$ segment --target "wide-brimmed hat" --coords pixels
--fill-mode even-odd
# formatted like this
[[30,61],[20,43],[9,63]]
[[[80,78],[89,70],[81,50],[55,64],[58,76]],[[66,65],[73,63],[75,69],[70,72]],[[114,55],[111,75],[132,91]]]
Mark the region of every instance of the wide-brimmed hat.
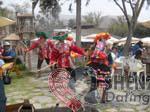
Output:
[[36,35],[38,38],[43,37],[46,39],[48,39],[49,38],[45,32],[36,32]]

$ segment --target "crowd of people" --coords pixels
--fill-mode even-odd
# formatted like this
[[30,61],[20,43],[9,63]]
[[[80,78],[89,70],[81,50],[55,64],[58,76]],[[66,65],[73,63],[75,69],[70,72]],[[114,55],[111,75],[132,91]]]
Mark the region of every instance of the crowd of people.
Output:
[[[76,81],[76,76],[75,72],[72,72],[75,67],[74,59],[74,54],[76,54],[76,57],[81,56],[88,57],[88,63],[84,64],[86,65],[93,68],[96,72],[97,74],[96,79],[92,79],[93,83],[97,86],[97,83],[101,82],[106,77],[111,74],[112,69],[113,69],[117,66],[115,60],[121,56],[122,56],[122,49],[116,45],[110,46],[107,44],[107,40],[111,38],[111,35],[108,33],[103,33],[97,34],[93,44],[88,50],[86,50],[80,47],[76,46],[74,41],[72,37],[69,37],[67,33],[63,32],[56,33],[54,37],[53,35],[53,38],[49,38],[44,32],[39,32],[35,35],[39,38],[29,46],[31,47],[29,47],[24,49],[25,54],[29,52],[34,49],[38,49],[38,60],[37,65],[38,73],[37,77],[41,77],[41,72],[40,72],[43,61],[45,60],[51,70],[54,69],[59,68],[63,68],[67,70],[71,74],[71,78],[75,81]],[[0,67],[2,67],[5,63],[9,63],[13,62],[16,57],[16,53],[14,49],[11,46],[9,42],[5,42],[3,46],[0,47]],[[143,43],[140,41],[130,48],[132,57],[140,61],[143,54]],[[103,102],[105,102],[105,88],[103,88],[102,101]]]

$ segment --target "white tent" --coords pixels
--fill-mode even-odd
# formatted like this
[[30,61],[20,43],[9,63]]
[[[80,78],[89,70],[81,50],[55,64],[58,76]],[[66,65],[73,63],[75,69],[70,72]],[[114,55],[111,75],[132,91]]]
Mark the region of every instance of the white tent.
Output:
[[88,42],[93,43],[94,41],[94,39],[91,39],[81,38],[81,42]]
[[0,17],[0,27],[2,27],[13,24],[16,22],[14,21],[4,17]]
[[112,42],[113,43],[120,41],[118,40],[120,39],[116,39],[116,38],[111,36],[111,37],[108,41]]
[[[119,40],[116,42],[114,43],[119,43],[117,44],[122,45],[126,43],[127,37],[123,38]],[[138,38],[132,37],[131,43],[136,43],[141,40]]]
[[141,41],[142,41],[144,45],[146,45],[150,46],[150,37],[144,37],[146,38],[142,38]]
[[91,34],[89,35],[83,36],[83,38],[88,39],[95,39],[95,38],[97,34]]
[[[84,37],[80,40],[82,41],[83,40],[85,42],[94,42],[94,40],[97,34],[89,34],[91,35],[83,36]],[[112,43],[112,44],[118,41],[119,41],[119,40],[112,36],[111,37],[109,40],[107,40],[108,43]]]
[[[140,39],[138,38],[132,37],[132,41],[140,41]],[[120,39],[118,42],[126,41],[127,39],[127,37]]]

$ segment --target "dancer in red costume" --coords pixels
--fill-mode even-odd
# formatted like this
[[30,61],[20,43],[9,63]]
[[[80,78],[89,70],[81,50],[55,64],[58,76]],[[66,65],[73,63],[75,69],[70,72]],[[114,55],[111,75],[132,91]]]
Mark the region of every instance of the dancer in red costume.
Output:
[[94,86],[91,88],[91,92],[93,89],[100,88],[97,86],[103,86],[102,89],[100,92],[102,92],[101,96],[100,97],[102,98],[101,101],[103,104],[105,101],[105,92],[106,88],[105,90],[106,87],[103,87],[106,86],[101,83],[102,82],[105,80],[105,76],[109,75],[110,73],[110,68],[108,66],[108,60],[107,55],[105,51],[106,47],[106,39],[107,41],[110,37],[110,34],[106,33],[100,33],[96,35],[95,42],[95,48],[91,56],[90,61],[88,64],[88,66],[92,67],[96,72],[97,76],[96,77],[98,78],[93,77],[92,82]]
[[[36,34],[39,39],[32,44],[31,45],[27,50],[26,48],[26,52],[28,52],[36,48],[38,48],[39,52],[38,53],[38,59],[37,68],[38,70],[41,69],[41,66],[44,60],[45,60],[48,65],[50,61],[49,56],[51,53],[51,48],[53,45],[51,40],[47,38],[49,37],[45,34],[47,33],[41,32],[39,32]],[[38,75],[39,78],[41,74],[39,70]],[[47,39],[49,40],[46,40]]]
[[82,103],[77,99],[75,94],[73,90],[68,86],[68,84],[70,80],[70,78],[76,80],[75,73],[72,66],[73,66],[72,60],[71,57],[71,51],[73,51],[82,55],[85,55],[85,53],[83,49],[78,47],[73,44],[71,44],[65,43],[65,40],[73,41],[72,40],[69,36],[68,38],[68,34],[60,33],[58,35],[53,37],[53,39],[58,40],[58,43],[53,45],[52,49],[52,53],[50,55],[50,60],[51,58],[50,65],[52,65],[55,63],[56,63],[58,68],[52,71],[49,75],[49,88],[52,93],[69,108],[74,112],[75,112],[82,107]]
[[71,73],[71,77],[75,80],[76,80],[75,75],[76,74],[72,72],[73,68],[73,62],[71,58],[71,51],[72,51],[81,55],[85,55],[84,49],[81,48],[73,44],[68,45],[70,44],[64,42],[64,40],[72,40],[69,36],[68,38],[68,34],[63,34],[59,35],[52,38],[59,41],[55,46],[54,44],[53,51],[55,51],[55,53],[52,53],[50,60],[51,58],[51,62],[49,63],[54,64],[52,63],[57,62],[57,66],[60,68],[64,68]]

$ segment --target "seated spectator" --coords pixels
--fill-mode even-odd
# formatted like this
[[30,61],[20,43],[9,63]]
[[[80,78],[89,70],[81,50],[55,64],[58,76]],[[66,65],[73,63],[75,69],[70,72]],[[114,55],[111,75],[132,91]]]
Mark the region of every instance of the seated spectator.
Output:
[[16,56],[16,55],[15,51],[11,49],[10,44],[9,42],[5,42],[4,45],[4,50],[1,56],[1,57],[4,61],[6,63],[14,62],[14,60]]
[[135,55],[136,51],[144,49],[143,48],[143,42],[140,41],[134,45],[131,50],[132,50],[132,54]]

